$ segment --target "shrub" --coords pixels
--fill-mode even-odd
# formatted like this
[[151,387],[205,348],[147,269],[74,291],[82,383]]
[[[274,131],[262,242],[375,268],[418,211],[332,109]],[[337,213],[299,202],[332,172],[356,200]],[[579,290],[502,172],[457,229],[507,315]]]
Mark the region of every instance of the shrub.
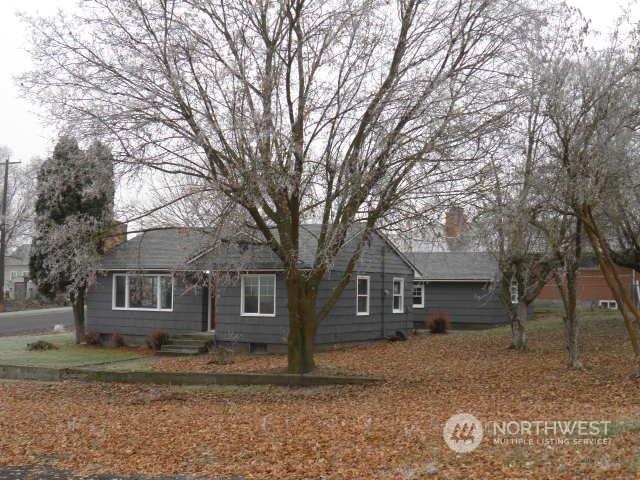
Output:
[[156,351],[160,350],[162,346],[168,342],[169,336],[165,331],[159,330],[155,330],[149,334],[146,341],[147,345],[151,350]]
[[446,312],[435,312],[431,314],[427,322],[427,327],[432,334],[442,334],[446,333],[450,327],[451,322],[449,316]]
[[40,340],[37,341],[32,343],[28,343],[27,346],[27,350],[34,351],[57,350],[58,348],[56,345],[46,341]]
[[125,345],[125,340],[123,335],[118,332],[114,332],[111,337],[111,341],[114,347],[124,347]]
[[102,344],[100,334],[92,330],[87,330],[85,333],[85,341],[87,345],[98,346]]

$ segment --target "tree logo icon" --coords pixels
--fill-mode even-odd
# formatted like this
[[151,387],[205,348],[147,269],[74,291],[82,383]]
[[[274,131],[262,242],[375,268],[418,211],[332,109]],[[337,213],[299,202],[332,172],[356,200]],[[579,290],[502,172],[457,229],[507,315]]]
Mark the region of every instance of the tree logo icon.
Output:
[[481,442],[484,434],[482,425],[478,419],[473,415],[466,413],[460,413],[452,416],[446,421],[443,430],[443,437],[447,445],[454,451],[460,453],[467,453],[476,449]]

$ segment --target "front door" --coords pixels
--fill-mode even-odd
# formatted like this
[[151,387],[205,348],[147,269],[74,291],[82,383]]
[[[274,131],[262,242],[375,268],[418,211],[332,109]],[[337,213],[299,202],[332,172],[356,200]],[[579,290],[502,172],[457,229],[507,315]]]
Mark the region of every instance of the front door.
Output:
[[208,288],[209,296],[209,330],[214,331],[216,326],[216,294],[217,290],[215,282],[210,282],[209,289]]

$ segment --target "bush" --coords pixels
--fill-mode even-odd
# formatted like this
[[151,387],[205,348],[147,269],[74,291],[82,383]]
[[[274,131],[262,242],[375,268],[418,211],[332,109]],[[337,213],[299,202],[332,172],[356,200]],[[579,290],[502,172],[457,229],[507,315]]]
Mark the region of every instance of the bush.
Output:
[[432,334],[442,334],[447,333],[450,327],[451,322],[449,316],[446,312],[434,312],[429,318],[427,322],[427,327]]
[[160,350],[162,346],[168,342],[169,336],[165,331],[159,330],[155,330],[149,334],[146,341],[148,347],[155,352]]
[[102,344],[100,334],[92,330],[89,330],[85,332],[85,341],[87,345],[98,346]]
[[111,337],[111,341],[114,347],[122,347],[126,346],[124,336],[118,332],[114,332]]
[[40,340],[33,343],[28,343],[27,346],[27,350],[34,351],[58,350],[57,346],[49,342],[41,340]]

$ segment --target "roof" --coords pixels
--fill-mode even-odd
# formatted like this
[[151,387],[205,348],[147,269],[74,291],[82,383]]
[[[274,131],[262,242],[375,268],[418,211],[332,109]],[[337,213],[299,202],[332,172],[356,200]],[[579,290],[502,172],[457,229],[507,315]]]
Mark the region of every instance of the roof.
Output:
[[416,265],[423,275],[416,278],[432,281],[460,281],[485,282],[490,281],[496,278],[498,271],[498,266],[496,261],[490,254],[483,252],[414,252],[406,254]]
[[[233,239],[220,239],[216,233],[201,229],[185,228],[170,228],[144,232],[116,247],[103,257],[100,266],[102,270],[180,270],[186,271],[227,269],[242,270],[282,270],[282,262],[266,244],[259,244],[245,236],[238,235]],[[300,227],[299,255],[301,268],[310,268],[313,264],[317,247],[317,241],[320,231],[321,225],[305,225]],[[378,234],[413,270],[418,270],[407,257],[397,251],[394,245],[383,236]],[[357,238],[361,228],[356,224],[350,228],[347,234],[347,243]]]

